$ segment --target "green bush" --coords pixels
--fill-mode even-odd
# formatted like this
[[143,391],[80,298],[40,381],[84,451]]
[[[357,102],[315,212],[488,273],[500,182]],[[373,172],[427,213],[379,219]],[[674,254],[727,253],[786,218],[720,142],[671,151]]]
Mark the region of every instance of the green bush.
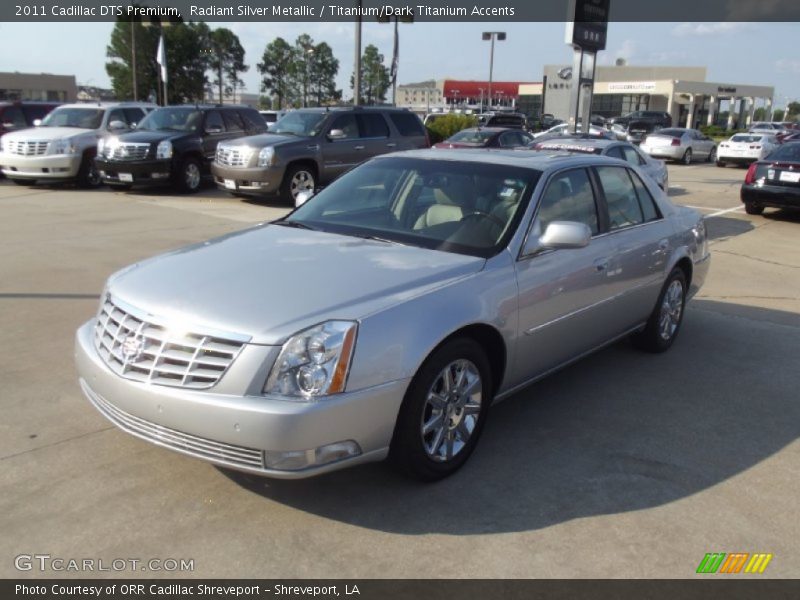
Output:
[[426,127],[432,144],[440,142],[450,137],[459,131],[471,127],[477,126],[478,122],[477,117],[473,115],[455,114],[448,114],[436,119]]
[[710,126],[701,126],[699,129],[703,134],[710,137],[714,137],[725,138],[729,137],[736,133],[740,133],[748,131],[746,129],[738,129],[729,131],[724,128],[717,125]]

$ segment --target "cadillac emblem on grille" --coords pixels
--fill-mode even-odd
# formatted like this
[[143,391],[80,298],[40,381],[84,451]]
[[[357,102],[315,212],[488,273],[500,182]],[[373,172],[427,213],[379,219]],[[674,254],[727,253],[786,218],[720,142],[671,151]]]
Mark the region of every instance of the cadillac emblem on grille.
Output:
[[145,344],[144,342],[144,338],[138,334],[137,334],[127,336],[121,346],[122,355],[127,363],[134,363],[140,358],[143,352]]

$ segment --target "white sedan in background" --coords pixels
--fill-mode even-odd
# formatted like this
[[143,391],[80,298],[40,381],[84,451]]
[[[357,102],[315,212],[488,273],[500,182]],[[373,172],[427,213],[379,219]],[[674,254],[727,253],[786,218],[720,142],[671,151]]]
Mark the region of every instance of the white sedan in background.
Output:
[[769,154],[779,145],[775,135],[756,133],[740,133],[734,135],[729,139],[720,143],[717,152],[717,159],[716,163],[718,167],[724,167],[729,164],[746,165],[765,158]]
[[651,157],[677,161],[688,166],[693,160],[700,159],[713,163],[716,159],[716,145],[713,140],[696,129],[678,128],[664,128],[647,136],[639,148]]

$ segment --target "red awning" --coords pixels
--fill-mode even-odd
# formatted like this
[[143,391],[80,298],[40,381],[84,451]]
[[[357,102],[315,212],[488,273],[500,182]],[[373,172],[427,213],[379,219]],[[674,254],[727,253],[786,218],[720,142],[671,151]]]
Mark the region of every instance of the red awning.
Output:
[[[489,85],[488,81],[469,81],[445,80],[443,88],[443,95],[448,98],[480,98],[482,94],[485,98],[488,94]],[[519,95],[519,86],[536,82],[519,82],[493,81],[491,86],[493,97],[501,96],[504,98],[512,98],[516,99]]]

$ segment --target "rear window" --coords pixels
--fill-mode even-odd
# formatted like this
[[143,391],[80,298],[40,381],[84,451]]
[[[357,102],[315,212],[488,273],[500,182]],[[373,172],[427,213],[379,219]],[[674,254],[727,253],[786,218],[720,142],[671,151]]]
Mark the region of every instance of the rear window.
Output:
[[676,137],[681,137],[685,132],[685,130],[677,129],[666,128],[658,131],[657,134],[660,135]]
[[762,136],[745,135],[739,134],[733,136],[730,141],[733,142],[748,143],[752,143],[760,141]]
[[496,126],[500,126],[519,127],[523,125],[525,120],[521,117],[508,115],[510,116],[496,116],[492,117],[487,121],[487,125]]
[[767,157],[771,160],[775,160],[800,162],[800,142],[792,142],[783,145],[773,152]]
[[424,136],[425,134],[424,128],[419,118],[415,114],[409,113],[390,113],[390,119],[401,136]]

